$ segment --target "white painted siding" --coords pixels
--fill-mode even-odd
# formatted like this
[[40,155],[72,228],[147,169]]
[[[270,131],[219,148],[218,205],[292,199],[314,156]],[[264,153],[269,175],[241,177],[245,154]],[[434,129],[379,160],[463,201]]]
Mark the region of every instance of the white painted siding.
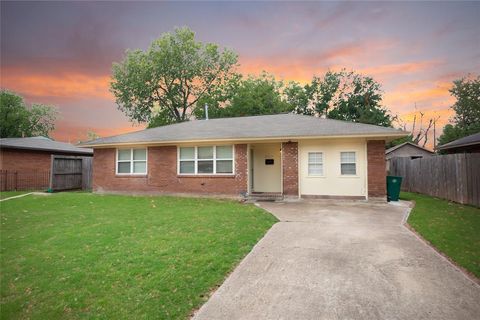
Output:
[[[324,139],[320,140],[305,140],[299,141],[299,173],[300,195],[339,196],[367,196],[366,179],[367,166],[366,155],[366,143],[365,139]],[[309,176],[308,171],[308,152],[323,152],[323,176]],[[340,156],[341,152],[353,152],[356,154],[356,174],[351,176],[341,175],[341,167]]]

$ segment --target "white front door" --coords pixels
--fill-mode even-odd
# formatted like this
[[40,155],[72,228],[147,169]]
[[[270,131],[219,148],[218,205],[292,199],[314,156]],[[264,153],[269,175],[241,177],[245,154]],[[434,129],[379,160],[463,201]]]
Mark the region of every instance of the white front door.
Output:
[[279,144],[257,144],[252,146],[252,161],[251,159],[252,176],[251,187],[254,192],[281,192],[281,151],[280,153],[281,145]]

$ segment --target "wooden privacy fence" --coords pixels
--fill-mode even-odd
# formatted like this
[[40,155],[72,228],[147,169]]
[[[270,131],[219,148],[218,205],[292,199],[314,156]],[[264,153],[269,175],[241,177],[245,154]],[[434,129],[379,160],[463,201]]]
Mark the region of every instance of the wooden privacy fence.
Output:
[[92,157],[68,156],[52,155],[50,183],[49,189],[53,191],[69,190],[74,189],[91,189],[92,161]]
[[403,177],[401,191],[417,192],[465,204],[480,206],[480,153],[473,153],[471,154],[459,154],[441,155],[410,160],[410,158],[392,158],[389,174]]
[[84,190],[88,190],[92,189],[92,185],[93,161],[93,157],[83,157],[82,160],[82,189]]

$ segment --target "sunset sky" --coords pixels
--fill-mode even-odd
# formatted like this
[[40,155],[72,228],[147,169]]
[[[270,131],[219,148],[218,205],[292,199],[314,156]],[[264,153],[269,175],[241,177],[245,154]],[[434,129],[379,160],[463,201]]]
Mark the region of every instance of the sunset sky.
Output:
[[72,2],[68,3],[38,2],[7,2],[1,1],[1,87],[14,91],[25,97],[28,102],[38,102],[57,106],[62,114],[53,136],[57,140],[75,142],[86,137],[86,132],[92,130],[102,136],[137,130],[117,108],[109,89],[112,62],[120,61],[126,49],[146,49],[152,40],[175,27],[187,26],[195,31],[198,40],[215,43],[231,48],[239,54],[242,73],[258,74],[263,70],[273,73],[278,79],[307,82],[315,75],[323,75],[326,70],[346,68],[369,75],[382,84],[385,95],[384,104],[391,112],[409,120],[417,104],[417,109],[426,112],[426,117],[438,115],[442,126],[453,115],[449,109],[453,101],[448,92],[452,81],[469,73],[480,74],[480,2],[407,2],[385,3],[369,2],[361,3],[331,2],[324,3],[300,2],[259,3],[251,2],[189,2],[171,3],[149,2]]

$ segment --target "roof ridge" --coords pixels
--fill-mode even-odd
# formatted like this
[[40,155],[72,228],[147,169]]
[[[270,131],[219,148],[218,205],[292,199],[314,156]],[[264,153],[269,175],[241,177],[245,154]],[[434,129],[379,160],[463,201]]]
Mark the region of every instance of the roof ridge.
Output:
[[[287,116],[291,115],[298,116],[305,116],[303,115],[297,114],[290,112],[285,112],[281,113],[268,114],[252,115],[241,116],[229,117],[221,117],[217,118],[201,119],[196,119],[192,121],[214,121],[226,119],[253,118],[259,117],[274,116]],[[186,121],[184,122],[188,122],[190,121]]]
[[[121,136],[135,133],[140,132],[151,130],[167,127],[171,127],[185,124],[198,121],[213,121],[229,119],[248,118],[260,117],[267,116],[290,115],[306,116],[307,115],[294,114],[290,112],[288,113],[267,114],[261,115],[242,116],[232,117],[211,118],[207,119],[200,119],[188,120],[180,122],[170,124],[156,127],[152,128],[147,128],[130,132],[114,135],[103,137],[89,141],[88,141],[84,143],[89,143],[94,142],[101,139]],[[82,143],[78,145],[83,145],[83,143]]]

